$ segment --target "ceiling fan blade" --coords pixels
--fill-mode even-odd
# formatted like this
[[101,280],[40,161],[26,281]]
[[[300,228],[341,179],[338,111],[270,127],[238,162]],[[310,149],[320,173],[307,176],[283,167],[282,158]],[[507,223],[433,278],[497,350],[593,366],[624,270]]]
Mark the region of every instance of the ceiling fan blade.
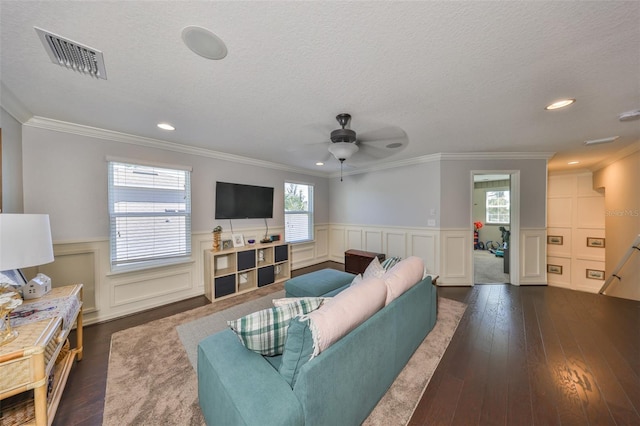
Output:
[[407,135],[401,128],[393,126],[389,126],[377,130],[358,133],[358,141],[365,142],[387,141],[391,140],[402,139],[402,138],[407,139]]
[[360,145],[360,150],[357,154],[363,154],[373,159],[381,159],[386,158],[402,150],[399,148],[391,148],[379,147],[371,145],[367,145],[363,144],[364,145]]
[[295,144],[289,145],[284,149],[288,152],[307,151],[317,149],[319,145],[323,147],[328,150],[329,141],[324,141],[322,142],[315,142],[300,144]]

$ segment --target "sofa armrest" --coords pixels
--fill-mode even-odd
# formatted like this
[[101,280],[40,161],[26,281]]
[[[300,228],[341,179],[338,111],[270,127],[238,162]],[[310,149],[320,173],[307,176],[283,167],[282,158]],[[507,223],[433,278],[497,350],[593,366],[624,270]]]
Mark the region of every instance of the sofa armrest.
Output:
[[282,425],[304,425],[303,408],[289,385],[272,365],[259,354],[245,348],[230,328],[201,340],[198,346],[198,388],[199,402],[208,425],[263,425],[267,424]]

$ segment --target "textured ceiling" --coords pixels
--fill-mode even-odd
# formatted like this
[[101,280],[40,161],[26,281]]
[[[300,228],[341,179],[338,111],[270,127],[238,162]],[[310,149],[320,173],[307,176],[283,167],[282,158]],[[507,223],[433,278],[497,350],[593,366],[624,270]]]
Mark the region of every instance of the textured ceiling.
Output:
[[[536,153],[557,152],[550,164],[550,170],[567,169],[567,160],[581,160],[579,167],[592,167],[613,154],[631,150],[640,143],[640,121],[620,123],[618,113],[640,108],[640,2],[241,2],[139,1],[43,2],[1,1],[1,96],[19,100],[29,115],[79,124],[318,171],[335,171],[339,163],[333,158],[321,169],[313,163],[326,158],[329,132],[338,127],[335,115],[346,111],[353,116],[351,128],[364,135],[391,128],[405,131],[409,143],[382,161],[404,160],[437,153],[498,152]],[[104,52],[108,80],[91,78],[52,64],[35,32],[34,25]],[[190,24],[208,28],[225,41],[229,52],[225,60],[211,61],[197,56],[182,44],[181,30]],[[554,112],[544,111],[546,105],[563,96],[578,99],[573,106]],[[585,147],[584,140],[620,136],[613,144]],[[370,159],[358,153],[344,164],[363,166]],[[171,122],[177,130],[168,134],[155,127],[159,121]]]

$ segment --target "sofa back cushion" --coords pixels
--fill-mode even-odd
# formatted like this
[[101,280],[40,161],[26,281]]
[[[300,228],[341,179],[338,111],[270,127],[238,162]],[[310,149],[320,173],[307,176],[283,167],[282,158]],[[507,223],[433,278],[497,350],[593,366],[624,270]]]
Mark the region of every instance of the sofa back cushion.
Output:
[[379,278],[368,278],[356,285],[350,286],[325,303],[318,309],[303,317],[309,319],[314,341],[314,357],[362,323],[383,307],[386,299],[387,288],[383,280]]
[[386,306],[399,296],[422,280],[424,272],[424,263],[422,259],[414,255],[399,262],[384,274],[383,278],[387,289],[385,305]]

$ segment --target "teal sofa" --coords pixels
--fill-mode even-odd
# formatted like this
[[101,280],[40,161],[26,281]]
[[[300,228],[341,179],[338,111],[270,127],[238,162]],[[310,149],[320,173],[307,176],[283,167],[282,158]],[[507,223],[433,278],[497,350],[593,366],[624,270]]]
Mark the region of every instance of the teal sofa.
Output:
[[198,387],[199,403],[208,425],[258,425],[262,426],[311,425],[344,426],[359,425],[365,420],[435,324],[436,320],[437,293],[431,277],[427,276],[302,367],[292,388],[278,371],[281,356],[266,357],[245,348],[230,328],[202,340],[198,347]]

